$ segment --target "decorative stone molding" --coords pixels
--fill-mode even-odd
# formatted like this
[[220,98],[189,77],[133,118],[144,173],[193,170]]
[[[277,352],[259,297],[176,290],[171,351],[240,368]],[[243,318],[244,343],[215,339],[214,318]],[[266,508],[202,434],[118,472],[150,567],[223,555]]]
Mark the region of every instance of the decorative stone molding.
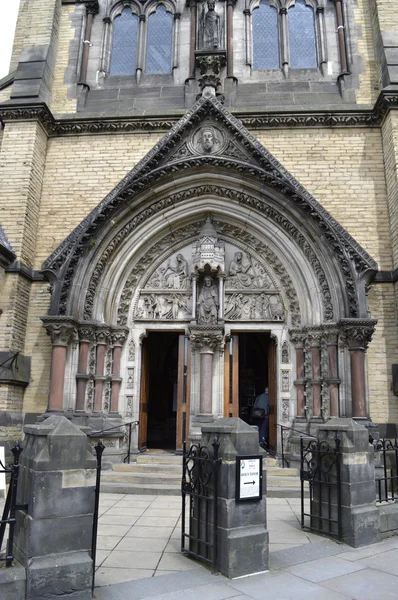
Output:
[[84,326],[79,326],[78,328],[78,332],[79,342],[83,342],[92,343],[95,341],[95,324],[91,325],[87,324],[82,325]]
[[107,345],[111,340],[111,331],[109,326],[105,325],[99,325],[96,329],[95,333],[96,339],[96,343],[99,344]]
[[112,329],[111,334],[112,345],[115,347],[115,346],[119,346],[119,347],[123,346],[127,338],[128,334],[128,330],[126,329]]
[[219,327],[198,327],[189,329],[189,337],[192,351],[202,353],[213,353],[217,350],[222,350],[225,342],[224,329]]
[[207,88],[214,88],[214,94],[221,83],[220,75],[222,68],[226,66],[226,57],[225,53],[215,54],[214,52],[209,54],[201,54],[196,56],[196,64],[199,69],[201,76],[198,81],[203,92]]
[[294,346],[296,348],[304,348],[305,344],[306,334],[306,330],[304,329],[290,329],[289,332],[289,337],[291,342]]
[[340,323],[346,344],[350,350],[366,350],[372,338],[378,320],[366,319],[361,320],[359,319],[342,319]]

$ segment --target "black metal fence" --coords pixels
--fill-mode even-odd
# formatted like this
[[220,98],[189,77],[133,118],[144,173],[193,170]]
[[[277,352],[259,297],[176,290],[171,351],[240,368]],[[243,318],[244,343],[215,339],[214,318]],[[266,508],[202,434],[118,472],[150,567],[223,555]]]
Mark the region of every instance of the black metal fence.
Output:
[[[308,443],[301,437],[300,444],[300,469],[301,491],[301,527],[326,535],[334,537],[340,541],[342,537],[341,512],[341,492],[340,469],[341,458],[340,447],[340,439],[336,435],[334,448],[324,441],[312,440]],[[308,486],[308,499],[305,498],[306,492],[306,486]]]
[[7,468],[0,460],[0,473],[10,477],[9,487],[1,520],[0,521],[0,550],[2,550],[7,526],[8,526],[8,540],[7,540],[5,556],[0,555],[0,560],[5,562],[7,567],[11,567],[14,557],[13,552],[14,534],[16,518],[15,514],[17,510],[28,508],[24,505],[17,505],[16,501],[19,471],[19,458],[23,449],[17,441],[15,445],[11,450],[14,457],[13,463]]
[[[219,465],[221,460],[218,456],[219,443],[216,438],[212,445],[213,451],[206,446],[192,445],[187,452],[185,441],[183,445],[183,468],[181,489],[182,493],[182,516],[181,551],[212,565],[214,571],[217,571],[218,557],[218,542],[217,538],[218,516],[218,487]],[[188,500],[188,514],[187,511],[187,498]],[[188,523],[185,522],[188,516]]]
[[373,439],[371,436],[370,441],[373,445],[375,454],[375,467],[376,477],[375,481],[376,489],[376,497],[378,502],[393,502],[398,499],[398,438],[387,438]]
[[88,434],[90,438],[98,438],[98,437],[111,432],[115,434],[119,431],[124,431],[124,436],[127,442],[127,453],[122,462],[130,464],[131,454],[132,431],[132,427],[139,425],[139,420],[134,421],[127,422],[116,426],[96,431],[93,431]]
[[97,537],[98,527],[99,507],[100,485],[101,472],[102,462],[102,455],[105,449],[104,445],[103,445],[101,440],[99,440],[94,448],[96,455],[97,462],[96,473],[96,478],[95,495],[93,519],[92,536],[92,545],[91,549],[92,565],[93,570],[92,575],[92,596],[94,593],[96,564]]

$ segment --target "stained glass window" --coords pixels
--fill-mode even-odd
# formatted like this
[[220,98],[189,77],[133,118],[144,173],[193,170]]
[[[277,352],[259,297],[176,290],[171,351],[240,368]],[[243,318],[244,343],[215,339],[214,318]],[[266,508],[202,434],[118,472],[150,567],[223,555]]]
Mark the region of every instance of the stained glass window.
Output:
[[313,9],[305,4],[304,0],[296,0],[295,6],[291,7],[288,12],[289,26],[290,62],[290,68],[312,68],[317,67],[317,59],[316,46],[314,13]]
[[138,29],[138,17],[132,13],[130,8],[125,8],[119,16],[114,19],[113,30],[113,37],[110,70],[110,75],[131,75],[135,74],[136,66],[137,37]]
[[280,69],[278,21],[277,10],[266,2],[262,0],[258,8],[253,11],[252,21],[253,41],[253,69]]
[[172,51],[172,38],[173,16],[165,9],[163,5],[159,5],[156,11],[149,16],[148,29],[146,63],[146,72],[152,74],[171,73]]

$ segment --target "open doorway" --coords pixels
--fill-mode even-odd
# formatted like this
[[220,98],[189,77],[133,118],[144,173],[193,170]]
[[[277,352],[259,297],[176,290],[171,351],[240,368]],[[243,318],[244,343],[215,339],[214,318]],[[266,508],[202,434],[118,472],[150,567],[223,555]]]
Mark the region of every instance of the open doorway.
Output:
[[150,332],[145,342],[145,359],[143,363],[146,373],[144,374],[147,379],[145,388],[147,421],[146,426],[146,447],[159,449],[176,450],[176,427],[178,380],[178,345],[179,337],[177,333],[161,332]]
[[224,366],[225,379],[224,392],[224,416],[238,416],[247,423],[258,425],[252,418],[252,410],[257,398],[268,388],[269,416],[267,429],[268,449],[276,451],[276,363],[275,343],[268,332],[242,332],[231,336],[230,344],[226,346],[226,352]]

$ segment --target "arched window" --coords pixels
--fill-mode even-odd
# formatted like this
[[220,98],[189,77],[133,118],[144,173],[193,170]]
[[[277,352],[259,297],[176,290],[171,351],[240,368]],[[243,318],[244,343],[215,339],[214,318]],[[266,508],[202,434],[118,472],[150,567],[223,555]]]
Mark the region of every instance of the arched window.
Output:
[[150,14],[148,21],[147,54],[146,52],[146,65],[145,72],[152,74],[171,73],[172,53],[172,40],[173,16],[165,9],[163,5],[159,5],[154,13]]
[[138,17],[132,13],[131,8],[124,8],[121,14],[114,19],[113,28],[113,37],[110,70],[110,75],[131,75],[135,74],[136,66],[137,42],[138,28]]
[[290,64],[290,68],[314,68],[318,67],[317,60],[315,26],[314,11],[312,7],[306,5],[304,0],[296,0],[295,5],[290,8],[288,12],[289,26]]
[[273,6],[272,8],[266,0],[261,0],[260,5],[253,11],[252,22],[253,48],[253,68],[258,70],[261,69],[276,69],[280,68],[279,44],[278,19],[277,11]]

